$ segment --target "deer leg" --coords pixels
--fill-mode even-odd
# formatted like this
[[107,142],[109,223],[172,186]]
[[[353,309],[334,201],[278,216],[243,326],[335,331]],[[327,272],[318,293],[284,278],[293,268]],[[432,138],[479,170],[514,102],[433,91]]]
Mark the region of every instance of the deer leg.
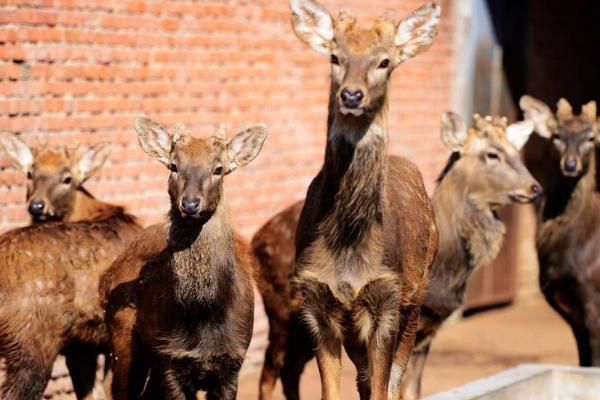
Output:
[[341,341],[331,332],[327,330],[322,330],[320,341],[316,351],[318,367],[321,379],[322,391],[322,400],[340,400],[341,362]]
[[579,359],[579,363],[581,367],[588,367],[592,366],[592,351],[590,334],[587,328],[583,326],[579,326],[571,322],[570,325],[576,340],[577,347]]
[[287,400],[300,400],[299,389],[300,378],[305,366],[314,356],[313,344],[308,332],[302,327],[297,327],[299,334],[292,334],[293,340],[290,340],[286,353],[286,359],[281,374],[281,378],[284,394]]
[[89,400],[93,399],[93,390],[96,378],[97,364],[97,351],[89,347],[75,344],[68,346],[68,349],[64,352],[66,359],[66,363],[73,385],[74,390],[78,400]]
[[32,357],[25,357],[21,354],[10,353],[6,358],[6,367],[5,378],[0,389],[0,397],[4,400],[18,400],[41,399],[45,388],[50,378],[54,359],[45,361],[37,360]]
[[274,319],[270,321],[269,338],[269,343],[266,352],[260,379],[259,388],[259,400],[270,400],[277,380],[284,365],[284,361],[287,356],[288,334],[288,322],[275,321]]
[[388,390],[390,399],[397,400],[402,399],[401,384],[414,344],[420,313],[420,307],[415,305],[408,308],[403,309],[397,343],[391,370],[389,386]]
[[371,395],[369,377],[368,363],[367,350],[365,345],[357,339],[358,334],[353,334],[351,335],[346,335],[344,345],[346,351],[349,357],[355,366],[357,371],[356,382],[360,400],[369,400]]
[[418,349],[413,350],[412,354],[409,361],[406,373],[402,381],[400,392],[403,400],[416,400],[420,398],[421,390],[421,384],[422,374],[430,347],[430,341],[429,343],[424,344]]
[[[224,383],[213,389],[208,391],[206,395],[206,400],[235,400],[237,395],[238,385],[237,375],[236,378]],[[196,400],[195,398],[188,400]]]
[[149,373],[150,365],[150,360],[146,350],[140,340],[135,333],[133,326],[135,319],[135,311],[129,308],[125,308],[118,311],[112,319],[111,324],[111,336],[112,354],[110,358],[112,373],[112,380],[111,389],[112,395],[115,400],[124,400],[132,398],[138,398],[142,393]]

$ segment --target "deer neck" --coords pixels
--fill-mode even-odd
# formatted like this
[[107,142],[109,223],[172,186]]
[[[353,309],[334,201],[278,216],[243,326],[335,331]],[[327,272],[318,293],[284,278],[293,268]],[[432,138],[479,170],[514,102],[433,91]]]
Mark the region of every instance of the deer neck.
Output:
[[115,210],[121,208],[96,199],[85,189],[81,188],[76,191],[74,197],[74,205],[71,211],[65,216],[64,221],[67,222],[72,222],[96,220],[112,214]]
[[320,228],[328,233],[326,237],[332,247],[354,247],[367,237],[372,228],[382,225],[384,187],[386,176],[385,171],[387,152],[387,102],[385,98],[378,106],[359,117],[342,114],[339,110],[335,94],[337,90],[333,87],[330,95],[326,152],[323,170],[324,186],[324,195],[321,199],[324,207],[328,208],[327,216]]
[[[451,285],[460,287],[465,285],[467,280],[474,269],[490,262],[495,258],[501,247],[506,227],[489,204],[483,204],[468,188],[467,177],[456,168],[448,173],[439,184],[432,199],[437,225],[440,230],[440,238],[439,255],[432,269],[440,270],[439,274],[449,280]],[[437,276],[435,272],[431,276]]]
[[170,220],[168,242],[171,256],[169,260],[174,284],[174,300],[187,313],[196,315],[211,309],[218,305],[226,304],[231,294],[233,271],[235,267],[235,257],[233,239],[233,234],[225,204],[221,203],[211,217],[207,220],[188,220],[181,217],[178,210],[170,212]]

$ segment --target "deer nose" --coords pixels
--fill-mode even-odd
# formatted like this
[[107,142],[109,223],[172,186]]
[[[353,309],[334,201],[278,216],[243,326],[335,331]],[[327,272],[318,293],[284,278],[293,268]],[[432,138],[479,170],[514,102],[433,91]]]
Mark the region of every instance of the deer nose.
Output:
[[530,189],[534,197],[535,199],[543,193],[543,189],[542,188],[539,184],[536,183],[532,185]]
[[199,197],[191,198],[191,200],[188,196],[184,196],[182,199],[181,204],[181,209],[183,213],[190,215],[196,214],[199,210],[200,206],[200,199]]
[[28,208],[30,214],[37,216],[42,215],[45,205],[44,201],[31,201]]
[[574,159],[570,158],[565,161],[565,170],[569,172],[575,172],[577,168],[577,161]]
[[361,103],[361,102],[364,97],[364,93],[360,90],[351,93],[348,89],[343,89],[340,95],[343,105],[348,108],[353,109],[357,108]]

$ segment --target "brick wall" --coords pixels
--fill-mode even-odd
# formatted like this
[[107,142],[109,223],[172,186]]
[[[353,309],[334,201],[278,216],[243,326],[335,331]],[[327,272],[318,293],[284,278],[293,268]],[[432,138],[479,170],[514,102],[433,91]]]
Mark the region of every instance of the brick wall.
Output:
[[[255,162],[227,179],[228,193],[237,226],[248,236],[273,213],[304,195],[308,183],[319,167],[323,153],[329,62],[299,42],[291,31],[287,1],[165,1],[153,2],[114,0],[4,0],[0,13],[0,132],[17,133],[29,142],[37,135],[46,136],[51,144],[62,144],[76,140],[86,144],[108,139],[114,143],[110,160],[99,176],[88,184],[90,190],[100,198],[126,205],[146,223],[159,221],[167,210],[166,189],[167,172],[139,149],[132,126],[135,115],[142,112],[167,123],[184,122],[197,134],[208,135],[216,123],[226,121],[234,132],[252,122],[263,121],[269,125],[270,133],[263,151]],[[450,16],[452,7],[447,6],[441,32],[434,46],[425,54],[399,68],[394,74],[391,96],[391,150],[415,159],[430,183],[445,155],[438,139],[438,114],[448,108],[452,81],[453,28]],[[0,157],[0,231],[25,223],[24,177],[14,171],[6,158]],[[325,3],[333,11],[345,6],[366,22],[391,5],[385,0],[330,0]],[[422,4],[421,0],[395,1],[397,15],[403,15]]]
[[[273,214],[305,194],[306,187],[320,166],[324,148],[329,62],[296,40],[291,28],[286,0],[170,1],[88,0],[4,0],[0,9],[0,132],[17,133],[30,143],[38,135],[46,136],[52,146],[71,142],[92,143],[108,140],[114,143],[111,157],[100,174],[86,185],[99,198],[125,205],[146,224],[161,220],[168,207],[166,192],[167,170],[140,151],[132,125],[135,116],[142,112],[168,124],[183,122],[197,135],[208,135],[217,122],[227,122],[234,132],[253,122],[267,122],[270,134],[260,156],[250,165],[227,178],[226,188],[236,227],[248,237]],[[390,151],[411,157],[423,170],[429,189],[447,154],[439,141],[439,114],[449,108],[454,74],[454,20],[451,0],[441,0],[444,15],[439,36],[428,53],[406,63],[394,73],[391,90]],[[23,202],[25,177],[13,170],[4,156],[0,156],[0,232],[28,222]],[[343,7],[367,23],[392,5],[400,17],[421,5],[423,0],[323,0],[332,12]],[[266,323],[261,316],[257,325],[257,349],[263,340]]]

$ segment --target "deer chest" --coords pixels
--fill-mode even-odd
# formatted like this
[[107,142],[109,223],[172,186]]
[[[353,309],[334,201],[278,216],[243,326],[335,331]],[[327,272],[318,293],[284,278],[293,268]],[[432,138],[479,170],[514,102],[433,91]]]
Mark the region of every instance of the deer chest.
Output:
[[298,258],[296,276],[301,286],[305,284],[318,283],[326,285],[337,300],[344,304],[350,304],[357,298],[363,288],[371,282],[378,280],[393,280],[398,279],[398,274],[389,267],[385,265],[382,248],[376,247],[347,249],[343,251],[333,251],[325,246],[323,238],[319,238],[310,246],[306,248]]

